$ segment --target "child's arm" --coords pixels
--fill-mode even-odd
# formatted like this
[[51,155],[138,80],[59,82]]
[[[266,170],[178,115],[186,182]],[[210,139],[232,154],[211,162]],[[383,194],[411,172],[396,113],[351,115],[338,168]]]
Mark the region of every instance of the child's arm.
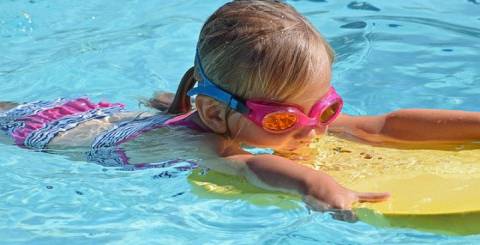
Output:
[[378,116],[356,116],[342,115],[329,127],[329,131],[340,136],[351,136],[369,142],[391,142],[414,141],[466,142],[480,139],[480,112],[473,112],[446,110],[416,109],[405,109]]
[[218,164],[222,166],[209,166],[218,171],[230,174],[243,176],[251,183],[261,188],[292,193],[302,195],[305,201],[316,210],[335,209],[350,209],[353,202],[378,202],[387,199],[389,195],[388,193],[360,193],[352,191],[340,185],[330,176],[322,172],[301,165],[291,160],[279,156],[271,155],[258,155],[242,154],[225,157],[228,163]]
[[[175,139],[183,143],[171,145],[168,152],[163,153],[165,145],[160,139],[171,140],[164,132],[145,134],[135,140],[124,143],[122,147],[128,156],[130,164],[152,162],[160,162],[166,159],[174,159],[181,155],[188,159],[197,159],[201,166],[230,175],[243,176],[252,184],[264,189],[280,191],[302,195],[307,203],[313,208],[318,210],[333,209],[350,209],[353,202],[376,202],[385,200],[389,195],[385,193],[358,193],[350,190],[340,185],[331,177],[324,173],[299,164],[289,159],[274,155],[253,155],[245,151],[236,144],[227,143],[222,136],[208,134],[192,135],[183,135],[190,132],[178,130],[175,134]],[[162,154],[152,154],[157,148],[162,150]],[[167,154],[171,152],[171,157]]]

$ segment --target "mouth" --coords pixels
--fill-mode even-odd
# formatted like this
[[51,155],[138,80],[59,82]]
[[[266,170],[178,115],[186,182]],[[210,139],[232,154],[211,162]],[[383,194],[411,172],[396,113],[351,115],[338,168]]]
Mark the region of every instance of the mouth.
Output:
[[310,144],[311,142],[311,140],[301,140],[297,141],[292,141],[288,143],[288,144],[284,146],[282,150],[287,151],[295,151],[304,147]]
[[296,144],[298,146],[304,146],[308,145],[312,143],[314,138],[312,137],[313,138],[308,138],[296,141],[295,145]]

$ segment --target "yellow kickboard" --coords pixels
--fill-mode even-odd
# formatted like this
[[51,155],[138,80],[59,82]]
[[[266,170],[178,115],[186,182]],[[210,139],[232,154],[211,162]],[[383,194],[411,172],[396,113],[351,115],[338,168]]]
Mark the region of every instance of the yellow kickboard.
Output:
[[362,221],[378,226],[387,226],[413,228],[429,231],[448,234],[466,235],[471,234],[480,234],[480,199],[478,193],[478,188],[480,185],[480,178],[465,178],[443,177],[426,174],[410,177],[388,176],[372,178],[367,181],[359,181],[350,187],[360,190],[378,191],[383,190],[388,190],[392,195],[391,199],[383,203],[358,205],[355,211],[357,215]]
[[[472,234],[480,234],[480,196],[477,190],[480,185],[480,145],[461,146],[454,146],[448,150],[398,149],[372,146],[339,139],[331,136],[325,136],[312,144],[307,148],[290,157],[313,168],[322,170],[333,176],[342,184],[356,191],[377,192],[388,192],[392,195],[388,201],[374,204],[364,203],[356,205],[354,210],[359,219],[372,225],[410,228],[447,234],[465,235]],[[194,191],[204,196],[209,195],[218,198],[241,198],[260,205],[275,205],[285,208],[297,207],[299,202],[294,202],[295,198],[287,195],[264,191],[247,184],[245,180],[238,178],[226,177],[220,174],[210,173],[205,176],[201,176],[197,173],[192,173],[190,180],[194,185]]]
[[377,192],[388,192],[392,195],[388,201],[374,204],[368,203],[356,205],[355,213],[362,221],[379,226],[387,226],[411,228],[441,233],[462,235],[471,234],[480,234],[480,197],[477,190],[480,185],[480,145],[458,146],[443,146],[446,150],[412,149],[400,149],[370,146],[327,136],[319,140],[310,146],[311,155],[315,156],[314,160],[310,162],[314,168],[324,170],[336,178],[339,182],[356,191]]

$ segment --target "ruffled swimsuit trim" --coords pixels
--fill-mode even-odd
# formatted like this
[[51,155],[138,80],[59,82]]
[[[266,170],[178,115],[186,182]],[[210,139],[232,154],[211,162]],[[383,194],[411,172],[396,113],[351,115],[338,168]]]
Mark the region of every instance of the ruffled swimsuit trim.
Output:
[[123,110],[124,104],[102,102],[95,104],[86,98],[81,98],[70,100],[61,98],[53,101],[38,101],[23,104],[0,114],[0,129],[7,132],[17,145],[37,149],[44,149],[48,144],[58,133],[66,131],[75,127],[81,123],[93,119],[98,119],[106,117]]

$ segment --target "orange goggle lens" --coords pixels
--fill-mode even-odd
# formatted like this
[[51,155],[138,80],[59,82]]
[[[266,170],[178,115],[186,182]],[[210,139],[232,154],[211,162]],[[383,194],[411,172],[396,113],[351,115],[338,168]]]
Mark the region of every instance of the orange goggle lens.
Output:
[[319,117],[319,121],[322,123],[326,123],[330,121],[338,112],[340,109],[340,103],[334,103],[324,110],[320,116]]
[[262,124],[265,129],[272,131],[282,131],[288,129],[292,127],[296,124],[297,120],[297,116],[294,114],[286,112],[277,112],[275,113],[271,113],[265,116],[262,121]]

